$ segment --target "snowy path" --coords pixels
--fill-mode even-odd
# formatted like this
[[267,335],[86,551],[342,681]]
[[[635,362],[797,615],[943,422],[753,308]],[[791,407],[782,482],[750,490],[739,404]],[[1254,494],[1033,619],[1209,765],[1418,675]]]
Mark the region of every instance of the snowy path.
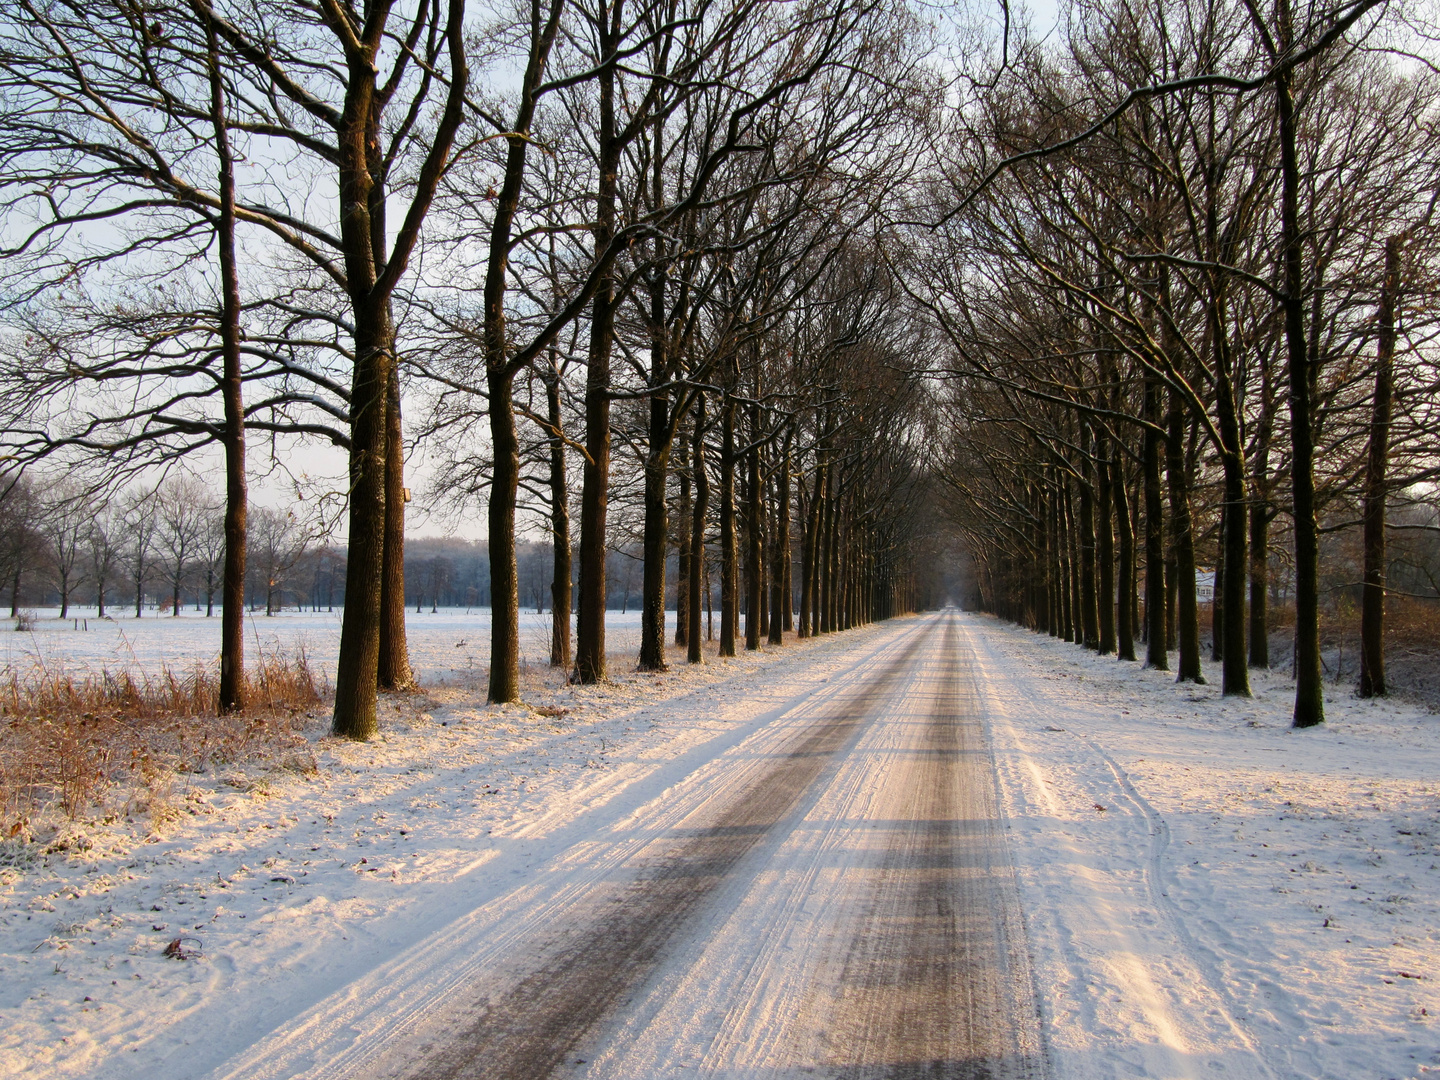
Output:
[[[603,1078],[1049,1075],[1054,1080],[1421,1080],[1440,1071],[1440,718],[1401,701],[1363,701],[1331,688],[1325,728],[1297,734],[1287,727],[1293,687],[1281,673],[1256,673],[1254,699],[1234,699],[976,615],[950,612],[891,622],[653,676],[616,657],[614,683],[578,688],[531,673],[525,706],[485,707],[482,687],[455,674],[423,695],[386,700],[381,737],[358,745],[311,732],[311,766],[244,764],[174,777],[149,811],[78,822],[49,848],[0,846],[0,1076],[39,1080],[374,1080],[387,1075]],[[166,959],[163,949],[178,934],[204,947],[195,960]]]
[[1021,921],[998,822],[991,768],[953,613],[911,625],[815,693],[702,765],[612,828],[563,852],[505,897],[328,1003],[216,1075],[237,1077],[290,1076],[301,1057],[315,1064],[310,1077],[659,1077],[664,1076],[1029,1077],[1043,1072]]

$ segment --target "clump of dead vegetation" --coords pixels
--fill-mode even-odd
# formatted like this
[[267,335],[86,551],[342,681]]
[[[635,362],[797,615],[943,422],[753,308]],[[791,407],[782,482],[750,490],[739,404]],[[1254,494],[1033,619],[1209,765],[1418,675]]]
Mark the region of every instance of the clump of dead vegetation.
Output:
[[156,824],[174,814],[184,775],[242,762],[265,762],[306,772],[315,768],[303,731],[329,692],[302,652],[296,657],[265,656],[247,673],[246,710],[225,715],[218,712],[218,675],[203,665],[189,671],[163,669],[157,676],[125,670],[78,676],[51,670],[0,673],[0,840],[21,844],[52,836],[66,824],[91,818],[110,819],[144,813]]

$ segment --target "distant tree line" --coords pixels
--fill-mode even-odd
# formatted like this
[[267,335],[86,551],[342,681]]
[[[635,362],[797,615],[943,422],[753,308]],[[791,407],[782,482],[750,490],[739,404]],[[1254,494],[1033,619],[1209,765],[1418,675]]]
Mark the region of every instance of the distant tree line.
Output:
[[[61,619],[83,609],[87,614],[144,617],[146,611],[177,615],[187,608],[215,616],[224,563],[223,498],[193,478],[170,478],[154,486],[135,485],[113,492],[89,490],[70,480],[46,485],[31,476],[0,476],[0,595],[14,618],[25,608],[58,607]],[[323,525],[289,511],[257,506],[251,510],[245,596],[248,608],[273,613],[284,608],[343,604],[345,551],[328,542]]]
[[[110,493],[60,483],[38,493],[33,477],[6,477],[0,491],[0,583],[12,619],[33,608],[58,608],[61,620],[84,615],[143,618],[148,613],[176,616],[187,610],[215,617],[224,552],[222,498],[189,477]],[[245,603],[251,613],[276,614],[284,610],[333,611],[344,608],[346,549],[330,540],[322,523],[268,507],[251,507]],[[417,612],[491,607],[488,551],[483,543],[452,538],[420,538],[408,543],[405,564],[406,604]],[[548,541],[517,543],[516,554],[520,603],[540,615],[554,607],[554,546]],[[643,548],[637,541],[608,552],[609,610],[639,610],[643,599]],[[714,639],[713,612],[719,605],[715,567],[700,586]],[[664,603],[668,610],[677,610],[687,599],[679,581]],[[669,574],[675,580],[679,556],[671,554]]]

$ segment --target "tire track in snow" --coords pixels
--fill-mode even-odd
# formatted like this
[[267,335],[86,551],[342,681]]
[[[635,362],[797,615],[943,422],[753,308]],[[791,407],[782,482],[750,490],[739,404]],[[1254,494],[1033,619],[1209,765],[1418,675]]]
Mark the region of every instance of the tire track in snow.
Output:
[[595,1039],[576,1075],[588,1080],[651,1080],[656,1077],[818,1077],[872,1080],[918,1077],[1009,1078],[1044,1076],[1045,1066],[1014,884],[1005,855],[989,758],[978,716],[966,706],[967,666],[955,651],[951,616],[929,618],[926,650],[915,657],[906,680],[895,686],[813,805],[772,853],[748,861],[735,890],[717,899],[718,924],[673,956],[636,1005]]
[[474,988],[473,1010],[447,1018],[461,1026],[421,1047],[410,1060],[384,1070],[387,1076],[447,1080],[484,1076],[488,1080],[533,1080],[550,1075],[571,1056],[573,1047],[657,967],[669,942],[739,861],[782,821],[831,760],[851,743],[877,702],[884,699],[926,640],[918,631],[874,679],[838,699],[779,752],[775,764],[728,795],[717,813],[708,806],[675,836],[654,840],[631,862],[629,878],[598,887],[567,911],[554,913],[565,928],[517,949],[534,957],[529,971],[502,994],[487,994],[482,986]]
[[[930,702],[920,733],[909,753],[915,770],[892,804],[890,840],[861,924],[854,928],[839,983],[842,991],[831,1022],[836,1076],[1006,1078],[1030,1077],[1044,1072],[1034,1026],[1022,1022],[1035,1013],[1017,898],[1008,870],[988,752],[978,720],[974,682],[962,686],[961,671],[970,669],[958,651],[954,616],[945,619],[940,655],[930,662],[933,687],[921,700]],[[968,1059],[954,1059],[956,1046],[968,1048]]]

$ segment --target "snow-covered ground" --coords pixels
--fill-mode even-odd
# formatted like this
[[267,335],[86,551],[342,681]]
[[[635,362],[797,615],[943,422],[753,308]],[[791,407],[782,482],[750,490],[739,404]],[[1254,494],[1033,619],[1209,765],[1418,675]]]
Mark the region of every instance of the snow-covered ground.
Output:
[[1326,726],[1302,732],[1288,728],[1294,685],[1280,675],[1255,677],[1254,699],[1222,699],[1218,686],[1175,685],[1171,674],[1145,670],[973,615],[966,621],[990,714],[992,738],[1056,1071],[1060,1077],[1254,1077],[1389,1080],[1440,1072],[1440,718],[1405,703],[1357,700],[1347,688],[1330,688]]
[[[0,1077],[202,1077],[328,998],[326,1017],[344,1016],[346,995],[397,958],[429,950],[439,966],[467,913],[528,883],[541,866],[668,787],[913,626],[909,619],[656,677],[631,673],[622,630],[611,630],[617,680],[607,687],[568,688],[539,667],[543,634],[532,631],[525,707],[485,708],[466,662],[449,660],[485,634],[476,615],[412,616],[412,644],[427,693],[387,703],[382,738],[359,746],[311,733],[315,764],[178,777],[167,802],[182,811],[151,834],[147,820],[87,824],[66,852],[0,849]],[[986,709],[1054,1072],[1058,1080],[1136,1077],[1415,1078],[1440,1070],[1440,790],[1440,719],[1398,702],[1360,702],[1337,690],[1323,730],[1289,731],[1290,684],[1280,676],[1257,678],[1255,700],[1235,700],[980,617],[962,619]],[[180,618],[167,645],[123,624],[138,662],[205,659],[196,619]],[[78,649],[84,631],[38,631],[48,661],[100,666],[119,653]],[[323,662],[318,618],[287,616],[258,623],[293,626]],[[190,960],[163,955],[177,937]]]
[[[855,662],[855,654],[900,631],[893,623],[692,669],[680,662],[666,675],[637,675],[612,651],[612,684],[577,689],[537,667],[523,678],[527,706],[485,707],[482,685],[466,680],[385,702],[381,737],[364,745],[312,734],[315,768],[234,769],[180,777],[165,803],[181,812],[147,836],[148,821],[92,823],[72,834],[68,851],[50,854],[0,847],[0,1076],[191,1078],[201,1076],[307,1008],[446,930],[482,904],[523,884],[537,865],[665,789],[726,746]],[[165,957],[166,947],[178,937],[190,960]]]
[[[57,609],[39,609],[34,630],[14,632],[10,620],[0,620],[0,675],[10,668],[22,673],[40,666],[80,673],[126,669],[155,673],[163,666],[181,670],[219,662],[220,620],[189,609],[174,617],[148,611],[138,620],[130,609],[112,608],[105,619],[97,618],[93,607],[72,609],[71,617],[61,621]],[[483,676],[489,657],[491,618],[488,608],[431,610],[407,611],[407,640],[412,664],[423,685],[472,682]],[[268,617],[262,611],[247,614],[246,650],[250,662],[260,653],[293,657],[303,650],[321,675],[332,679],[340,634],[341,612],[284,611]],[[551,615],[521,612],[522,663],[542,668],[549,659]],[[639,653],[640,613],[633,611],[607,613],[607,650],[622,661]],[[668,627],[673,635],[674,611],[667,612]]]

